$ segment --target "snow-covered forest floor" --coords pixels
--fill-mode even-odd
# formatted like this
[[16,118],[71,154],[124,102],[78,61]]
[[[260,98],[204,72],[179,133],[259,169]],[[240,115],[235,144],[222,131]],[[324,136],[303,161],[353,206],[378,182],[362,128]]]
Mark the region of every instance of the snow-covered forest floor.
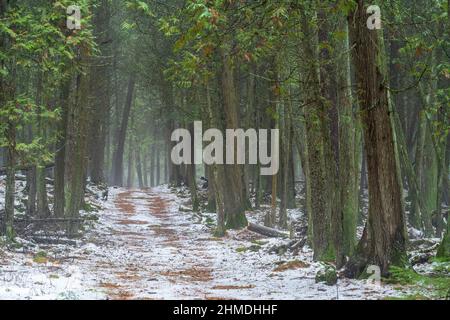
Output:
[[[379,285],[369,283],[365,280],[351,280],[339,277],[337,284],[316,283],[315,278],[318,271],[326,268],[325,264],[312,262],[312,251],[306,246],[298,250],[287,250],[292,240],[268,238],[247,230],[229,232],[225,238],[213,238],[212,233],[215,222],[215,214],[204,213],[200,214],[187,210],[189,203],[187,190],[183,189],[171,189],[165,186],[144,190],[110,189],[109,201],[101,202],[99,190],[91,186],[89,201],[91,208],[100,208],[97,212],[83,213],[84,217],[97,218],[84,226],[85,231],[79,240],[56,244],[44,244],[18,238],[16,244],[8,247],[0,245],[0,299],[382,299],[406,296],[416,291],[415,287],[404,285],[383,283]],[[250,221],[260,223],[263,218],[264,209],[247,214]],[[290,210],[290,218],[295,221],[303,218],[300,210]],[[0,180],[0,202],[4,202],[3,184]],[[422,264],[422,272],[432,269],[431,264]],[[427,296],[427,288],[422,288],[421,295]]]

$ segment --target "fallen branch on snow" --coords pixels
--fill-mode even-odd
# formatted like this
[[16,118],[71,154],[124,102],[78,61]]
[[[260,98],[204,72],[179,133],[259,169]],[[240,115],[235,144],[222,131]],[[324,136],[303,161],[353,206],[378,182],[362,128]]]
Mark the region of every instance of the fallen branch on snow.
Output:
[[306,243],[307,239],[306,237],[298,241],[293,242],[290,246],[289,244],[289,250],[294,251],[299,251]]
[[32,236],[31,239],[35,242],[40,244],[57,245],[69,245],[76,246],[77,244],[78,243],[74,240],[57,238],[51,238],[43,236]]
[[420,249],[413,252],[413,256],[410,258],[410,262],[413,266],[418,264],[427,263],[430,259],[436,255],[436,251],[440,245],[441,244],[437,243],[429,247],[424,249]]
[[29,223],[36,222],[46,222],[50,223],[63,222],[82,222],[90,220],[97,220],[94,218],[28,218],[30,219],[24,218],[14,218],[15,223],[16,222],[31,222]]
[[289,237],[288,233],[264,226],[258,225],[253,223],[249,223],[247,229],[250,231],[254,232],[270,237],[274,237],[287,238]]
[[179,207],[179,211],[184,212],[191,212],[194,210],[190,208],[183,205],[180,205]]

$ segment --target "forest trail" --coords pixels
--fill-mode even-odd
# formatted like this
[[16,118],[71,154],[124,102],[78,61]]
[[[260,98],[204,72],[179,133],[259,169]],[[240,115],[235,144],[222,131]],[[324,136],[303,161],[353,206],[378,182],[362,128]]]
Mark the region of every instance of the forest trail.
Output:
[[397,293],[388,287],[378,288],[366,285],[362,282],[347,280],[340,281],[339,287],[316,284],[314,278],[319,266],[311,261],[311,252],[301,253],[299,257],[280,256],[268,253],[270,247],[278,243],[279,239],[263,239],[258,235],[248,231],[230,231],[225,238],[221,239],[211,237],[211,229],[206,227],[203,220],[191,212],[180,212],[179,207],[182,200],[164,186],[152,189],[138,190],[118,190],[110,203],[111,207],[101,214],[100,224],[92,234],[92,243],[97,246],[85,261],[89,265],[89,274],[97,283],[98,290],[105,293],[107,299],[293,299],[341,298],[352,299],[364,297],[376,299]]
[[[77,245],[38,245],[25,242],[24,246],[16,251],[0,251],[0,299],[248,299],[252,300],[271,299],[375,299],[405,294],[401,287],[396,290],[390,285],[377,286],[369,285],[364,281],[339,279],[338,285],[330,286],[315,282],[315,275],[324,265],[312,261],[312,250],[307,247],[297,253],[285,252],[281,253],[274,249],[286,244],[286,240],[263,237],[247,230],[229,231],[224,238],[213,238],[212,233],[215,220],[215,213],[198,214],[179,209],[187,203],[181,190],[161,186],[150,189],[111,189],[110,200],[102,203],[103,208],[97,213],[98,221],[87,227],[84,237],[77,241]],[[248,219],[256,223],[261,219],[260,212],[248,212]],[[99,200],[90,199],[100,206]]]
[[[115,247],[127,250],[125,259],[110,259],[111,255],[104,255],[104,259],[98,260],[94,268],[100,273],[96,278],[103,280],[99,284],[100,288],[106,289],[107,299],[149,299],[166,298],[170,296],[207,298],[206,293],[202,290],[203,284],[212,281],[212,271],[211,258],[205,249],[203,240],[195,237],[196,232],[191,229],[191,222],[180,219],[179,213],[173,210],[174,203],[169,193],[154,192],[150,189],[145,190],[130,190],[119,193],[114,201],[115,208],[110,211],[108,232],[113,235],[113,242],[108,245],[113,251]],[[104,278],[105,274],[112,275],[106,281]],[[103,235],[108,238],[107,234]]]

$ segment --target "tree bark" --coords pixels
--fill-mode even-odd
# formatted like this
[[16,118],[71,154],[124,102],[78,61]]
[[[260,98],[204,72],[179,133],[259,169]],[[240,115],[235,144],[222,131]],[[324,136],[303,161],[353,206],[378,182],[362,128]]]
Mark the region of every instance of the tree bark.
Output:
[[343,254],[347,256],[352,256],[356,243],[356,234],[357,220],[359,208],[358,201],[358,163],[356,155],[357,151],[356,138],[357,133],[355,123],[357,120],[353,110],[353,102],[351,88],[350,61],[348,54],[342,54],[349,51],[348,26],[346,21],[343,18],[340,22],[340,31],[345,34],[344,39],[340,41],[338,45],[340,49],[338,54],[343,56],[337,60],[337,100],[339,111],[339,181],[340,195],[342,210]]
[[7,152],[7,165],[6,163],[7,168],[5,196],[5,226],[4,233],[10,242],[14,237],[14,213],[15,209],[14,204],[16,187],[15,189],[15,175],[16,153],[16,135],[15,124],[8,120],[6,135],[8,143]]
[[131,137],[129,138],[128,147],[128,155],[127,174],[127,181],[126,185],[128,188],[132,188],[134,184],[134,161],[135,163],[134,154],[134,147],[133,138]]
[[143,174],[141,158],[140,150],[139,146],[137,142],[135,142],[135,149],[136,167],[136,172],[138,179],[139,188],[142,189],[143,189],[145,185],[144,184]]
[[328,186],[329,181],[326,181],[328,170],[326,160],[326,155],[330,155],[325,149],[331,145],[327,140],[329,137],[329,132],[325,129],[327,111],[325,103],[321,96],[320,88],[321,84],[320,77],[320,73],[319,58],[317,50],[318,46],[318,28],[311,23],[311,16],[315,14],[315,8],[304,8],[305,11],[302,10],[302,25],[304,32],[302,40],[303,54],[305,58],[304,75],[307,80],[304,88],[305,100],[310,104],[305,107],[306,133],[308,149],[308,160],[309,168],[307,180],[309,180],[311,193],[311,219],[309,227],[312,235],[312,243],[314,251],[314,260],[334,260],[333,246],[330,240],[331,214],[331,208],[329,204],[330,198],[330,194]]
[[[233,165],[224,165],[225,173],[225,180],[220,182],[224,183],[225,216],[227,229],[239,229],[244,228],[247,224],[247,220],[245,216],[245,210],[247,207],[247,201],[245,187],[243,177],[242,165],[235,164]],[[225,125],[226,129],[235,129],[239,128],[239,102],[237,96],[234,75],[234,67],[232,63],[232,58],[228,51],[223,48],[220,53],[222,65],[220,86],[223,103],[222,104],[225,116]]]
[[144,155],[142,163],[142,171],[144,188],[145,188],[149,187],[148,180],[148,159],[147,150],[145,150],[144,153]]
[[150,167],[149,165],[150,173],[150,186],[152,187],[156,186],[155,183],[155,163],[156,157],[155,146],[153,145],[150,150],[151,150],[150,159]]
[[160,155],[160,146],[158,145],[156,145],[156,156],[155,154],[156,159],[155,164],[156,168],[155,181],[155,185],[158,186],[161,184],[161,172]]
[[111,53],[109,42],[110,32],[110,5],[107,0],[101,0],[99,6],[94,9],[94,34],[99,44],[99,56],[92,59],[95,66],[91,67],[91,99],[90,103],[91,109],[90,134],[89,145],[90,159],[90,173],[91,181],[95,184],[100,184],[105,182],[105,153],[106,137],[108,133],[108,122],[110,106],[110,69],[109,56]]
[[[46,173],[45,166],[40,162],[35,166],[36,189],[37,211],[39,217],[44,218],[50,216],[50,212],[48,204],[47,192],[46,183]],[[40,70],[38,73],[36,89],[36,105],[41,106],[45,100],[43,97],[44,93],[44,85],[45,75]],[[43,125],[41,116],[38,113],[37,126],[37,130],[42,139],[46,140],[46,130]]]
[[[223,183],[220,183],[225,179],[224,174],[224,169],[223,165],[219,165],[215,163],[210,166],[211,178],[209,182],[212,186],[212,190],[214,190],[214,197],[216,202],[215,206],[217,210],[217,226],[214,235],[218,237],[223,237],[226,233],[225,217],[224,196]],[[209,85],[207,83],[205,87],[206,93],[206,112],[208,123],[211,127],[218,127],[217,111],[214,107],[212,101]]]
[[65,215],[64,211],[65,201],[65,169],[66,147],[67,131],[70,102],[69,97],[70,95],[71,79],[66,79],[61,86],[60,103],[62,110],[62,115],[58,125],[58,139],[56,143],[54,178],[54,213],[56,217],[61,218]]
[[358,95],[361,107],[365,146],[366,147],[369,190],[369,208],[368,219],[361,239],[354,254],[347,265],[346,274],[351,277],[357,276],[363,272],[368,265],[372,264],[380,267],[382,275],[387,275],[391,265],[403,265],[406,257],[406,227],[402,202],[402,191],[396,158],[395,139],[390,117],[391,113],[388,96],[388,91],[384,82],[385,69],[382,63],[383,53],[380,48],[382,44],[377,30],[369,30],[366,25],[367,17],[365,0],[358,0],[356,10],[349,16],[350,36],[353,50],[352,55],[356,71]]
[[[87,164],[87,144],[88,114],[88,103],[87,99],[89,90],[89,78],[86,68],[83,68],[77,76],[75,98],[69,109],[66,147],[65,184],[65,214],[66,218],[75,219],[79,217],[79,212],[84,204],[84,192]],[[67,235],[72,236],[77,235],[79,228],[79,223],[75,220],[69,220],[67,227]],[[87,54],[84,49],[81,49],[80,58],[82,66],[86,62]]]
[[[16,150],[16,125],[7,114],[6,119],[1,119],[6,125],[5,131],[6,145],[6,178],[4,223],[2,233],[6,235],[7,241],[12,241],[14,237],[14,216],[15,210],[14,206],[15,194],[16,189],[15,184]],[[16,92],[16,71],[15,60],[13,57],[12,63],[8,63],[3,57],[0,60],[0,69],[3,70],[9,67],[9,72],[8,77],[0,77],[0,104],[2,107],[15,98]],[[0,19],[4,16],[11,3],[5,0],[0,0]],[[2,35],[0,39],[0,49],[5,52],[9,45],[8,40],[6,35]]]
[[114,155],[113,184],[119,186],[123,186],[123,175],[124,171],[123,164],[124,150],[127,131],[131,110],[133,102],[133,98],[135,87],[135,80],[133,75],[130,75],[128,82],[127,96],[126,99],[122,116],[122,119],[118,136],[117,148]]
[[[27,175],[27,191],[28,195],[27,202],[27,207],[26,211],[28,216],[30,216],[30,217],[34,215],[36,211],[36,173],[35,166],[33,166],[27,172],[26,177]],[[30,123],[27,128],[28,132],[28,143],[31,143],[33,140],[33,127]]]

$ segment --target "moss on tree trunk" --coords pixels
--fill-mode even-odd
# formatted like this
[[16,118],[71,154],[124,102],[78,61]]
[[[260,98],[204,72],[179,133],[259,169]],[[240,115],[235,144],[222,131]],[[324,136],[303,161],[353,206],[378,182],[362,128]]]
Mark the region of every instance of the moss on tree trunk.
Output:
[[379,267],[383,275],[387,275],[391,265],[403,265],[406,257],[406,227],[402,199],[402,189],[399,174],[394,135],[389,105],[388,92],[384,82],[383,52],[381,50],[380,31],[367,29],[366,22],[368,17],[365,0],[358,0],[356,10],[349,16],[350,35],[353,49],[352,54],[355,65],[359,100],[361,105],[365,147],[366,147],[369,191],[369,210],[368,217],[362,238],[354,254],[347,265],[347,275],[352,277],[360,275],[368,265],[375,265]]

